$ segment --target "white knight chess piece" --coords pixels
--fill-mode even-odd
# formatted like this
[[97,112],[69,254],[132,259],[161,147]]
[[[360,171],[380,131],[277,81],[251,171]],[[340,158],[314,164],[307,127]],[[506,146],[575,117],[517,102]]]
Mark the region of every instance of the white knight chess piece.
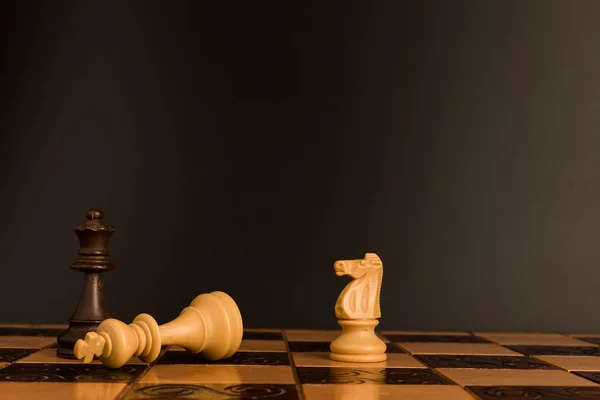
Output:
[[334,265],[335,272],[338,276],[349,275],[353,279],[340,294],[335,305],[335,313],[343,333],[330,344],[331,351],[330,358],[337,361],[350,362],[380,362],[386,360],[386,345],[375,333],[374,329],[379,324],[378,320],[381,316],[380,299],[383,271],[383,265],[381,260],[375,253],[366,253],[364,259],[336,261]]

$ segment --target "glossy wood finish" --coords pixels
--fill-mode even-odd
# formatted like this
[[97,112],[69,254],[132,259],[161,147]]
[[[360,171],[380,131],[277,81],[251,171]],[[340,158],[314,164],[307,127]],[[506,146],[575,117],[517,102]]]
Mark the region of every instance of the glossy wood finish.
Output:
[[[121,400],[176,398],[216,400],[250,397],[257,400],[294,400],[298,399],[369,400],[404,398],[419,400],[463,400],[526,399],[553,400],[558,399],[583,400],[600,398],[600,356],[579,354],[600,347],[586,341],[600,337],[592,332],[580,337],[567,334],[484,333],[454,332],[390,332],[389,336],[377,331],[387,346],[385,362],[369,363],[345,363],[329,359],[326,343],[340,331],[246,329],[239,350],[230,359],[210,361],[175,346],[162,348],[156,362],[148,364],[134,357],[117,369],[108,368],[97,360],[87,364],[55,356],[54,337],[51,328],[42,326],[20,326],[22,336],[14,336],[15,330],[5,323],[0,333],[0,374],[0,399],[92,399]],[[516,352],[515,348],[529,349],[542,354],[532,356]],[[406,341],[393,343],[400,338]]]

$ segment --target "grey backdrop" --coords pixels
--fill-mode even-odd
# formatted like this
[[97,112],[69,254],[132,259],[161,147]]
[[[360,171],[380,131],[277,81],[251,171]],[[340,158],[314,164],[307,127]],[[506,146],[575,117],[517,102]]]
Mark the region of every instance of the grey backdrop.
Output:
[[84,221],[87,208],[100,207],[116,230],[109,249],[118,269],[105,275],[105,295],[112,315],[126,321],[145,311],[163,322],[172,319],[196,294],[222,289],[236,298],[248,327],[337,328],[332,304],[348,280],[334,276],[333,262],[377,251],[384,261],[381,328],[549,331],[600,331],[600,254],[600,4],[596,2],[413,2],[308,5],[304,2],[174,3],[129,3],[116,7],[107,3],[3,2],[1,16],[1,105],[0,322],[66,322],[78,304],[82,275],[68,269],[79,247],[72,227]]

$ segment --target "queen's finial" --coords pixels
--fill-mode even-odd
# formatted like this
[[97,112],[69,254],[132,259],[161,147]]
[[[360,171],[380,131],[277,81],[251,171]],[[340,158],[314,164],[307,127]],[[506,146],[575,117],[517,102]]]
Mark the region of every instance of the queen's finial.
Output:
[[97,209],[90,209],[89,211],[88,209],[86,216],[88,220],[99,220],[103,218],[103,214],[101,210]]

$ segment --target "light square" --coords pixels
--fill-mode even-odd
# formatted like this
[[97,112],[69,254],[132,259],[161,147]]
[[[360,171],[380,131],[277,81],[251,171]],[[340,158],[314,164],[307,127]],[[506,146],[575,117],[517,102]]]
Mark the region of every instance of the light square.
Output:
[[570,371],[600,371],[600,357],[596,356],[535,356],[535,358],[545,362]]
[[49,346],[55,343],[57,339],[54,337],[45,337],[23,336],[0,336],[0,348],[40,348],[44,347]]
[[549,333],[476,333],[477,336],[502,345],[532,345],[555,346],[596,346],[593,344],[569,337],[565,335]]
[[288,341],[323,342],[331,342],[337,338],[341,334],[341,330],[326,330],[322,331],[310,330],[286,330],[285,334]]
[[123,383],[94,383],[90,382],[80,383],[63,383],[55,382],[51,383],[43,382],[0,382],[0,397],[4,400],[38,400],[42,399],[47,400],[82,399],[89,400],[104,400],[116,398],[119,394],[127,385]]
[[246,366],[242,365],[238,366],[212,365],[155,365],[140,381],[141,384],[149,383],[156,384],[172,384],[187,383],[206,384],[210,383],[217,384],[239,384],[243,383],[252,384],[268,383],[273,384],[294,384],[295,382],[291,367],[287,366]]
[[463,355],[519,355],[521,354],[506,348],[495,344],[479,343],[428,343],[419,342],[415,343],[394,343],[396,344],[413,354],[435,354],[442,355],[446,354]]
[[426,366],[408,354],[396,353],[391,353],[387,354],[387,360],[383,362],[371,363],[360,363],[340,362],[329,359],[329,353],[323,352],[296,352],[292,354],[296,367],[320,367],[365,368],[426,368]]
[[511,370],[489,369],[471,369],[449,368],[440,368],[436,370],[461,386],[599,386],[595,383],[565,371],[555,370]]
[[366,400],[385,399],[436,400],[474,400],[462,387],[447,385],[373,385],[367,384],[363,385],[353,384],[329,384],[325,385],[317,384],[304,384],[302,386],[306,400],[356,399]]
[[600,333],[578,333],[574,334],[569,334],[569,336],[577,338],[600,338]]
[[383,330],[380,334],[387,335],[412,335],[435,336],[467,336],[471,335],[467,332],[457,331],[409,331],[403,330],[405,331],[397,330]]
[[[247,339],[243,339],[237,352],[286,352],[287,350],[284,340],[263,340]],[[169,346],[169,351],[186,351],[183,347],[178,346],[172,345],[174,346]]]
[[69,324],[37,324],[15,323],[14,324],[8,323],[0,323],[0,328],[25,328],[25,329],[29,328],[33,329],[37,328],[42,329],[67,329]]
[[283,352],[287,351],[284,340],[255,340],[251,339],[245,340],[245,338],[242,342],[238,351],[245,351],[268,352]]
[[[56,355],[56,349],[48,349],[42,349],[31,354],[23,358],[16,361],[18,363],[33,363],[76,364],[81,364],[82,360],[61,358]],[[127,364],[147,364],[135,357],[127,362]],[[102,365],[101,360],[95,359],[90,364]]]

